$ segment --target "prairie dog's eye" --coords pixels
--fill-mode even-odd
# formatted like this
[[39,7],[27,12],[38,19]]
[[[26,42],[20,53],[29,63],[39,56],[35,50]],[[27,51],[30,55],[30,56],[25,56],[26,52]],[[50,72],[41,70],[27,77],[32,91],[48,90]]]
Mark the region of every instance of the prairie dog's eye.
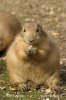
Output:
[[39,32],[39,29],[37,27],[36,32]]
[[26,29],[23,29],[24,32],[26,32]]

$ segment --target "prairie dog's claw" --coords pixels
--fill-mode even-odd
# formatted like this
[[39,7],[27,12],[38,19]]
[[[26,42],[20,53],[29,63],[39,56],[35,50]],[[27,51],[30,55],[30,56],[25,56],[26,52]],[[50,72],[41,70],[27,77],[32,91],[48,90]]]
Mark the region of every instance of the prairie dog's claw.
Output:
[[24,84],[19,84],[19,88],[20,88],[22,92],[23,90],[23,92],[28,90],[27,84],[26,84],[22,83]]

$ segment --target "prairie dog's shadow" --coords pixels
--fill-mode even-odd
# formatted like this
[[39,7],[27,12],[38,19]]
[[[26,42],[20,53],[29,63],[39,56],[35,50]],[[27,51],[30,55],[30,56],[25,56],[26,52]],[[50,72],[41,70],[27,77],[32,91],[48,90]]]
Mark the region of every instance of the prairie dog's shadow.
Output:
[[5,61],[6,51],[4,50],[2,51],[0,51],[0,74],[4,73],[5,71],[5,65],[6,67]]
[[5,56],[6,52],[6,50],[2,50],[4,51],[0,51],[0,58]]

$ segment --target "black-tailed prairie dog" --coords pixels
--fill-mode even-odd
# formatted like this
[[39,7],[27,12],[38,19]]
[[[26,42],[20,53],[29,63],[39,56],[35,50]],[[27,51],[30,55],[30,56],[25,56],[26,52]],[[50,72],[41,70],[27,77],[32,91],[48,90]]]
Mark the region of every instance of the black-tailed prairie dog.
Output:
[[23,89],[27,87],[27,84],[25,84],[29,81],[31,81],[37,84],[38,85],[45,84],[51,91],[51,89],[55,89],[59,81],[60,73],[59,55],[59,53],[58,49],[55,44],[51,41],[49,37],[43,30],[41,26],[34,22],[26,22],[23,26],[22,31],[16,38],[14,42],[12,44],[8,50],[6,57],[7,68],[9,73],[11,83],[16,84],[18,84],[19,87]]
[[8,47],[13,40],[16,35],[21,29],[21,24],[20,23],[15,16],[9,13],[2,11],[0,11],[0,51],[2,51]]

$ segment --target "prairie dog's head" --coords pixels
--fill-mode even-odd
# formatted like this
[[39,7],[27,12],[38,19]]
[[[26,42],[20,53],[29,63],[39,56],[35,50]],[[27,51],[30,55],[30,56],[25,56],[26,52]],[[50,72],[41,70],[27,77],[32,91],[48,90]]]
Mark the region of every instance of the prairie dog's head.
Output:
[[41,25],[38,24],[34,22],[28,22],[24,24],[22,30],[21,35],[24,41],[29,44],[36,44],[42,41],[47,35],[43,30],[41,26]]

